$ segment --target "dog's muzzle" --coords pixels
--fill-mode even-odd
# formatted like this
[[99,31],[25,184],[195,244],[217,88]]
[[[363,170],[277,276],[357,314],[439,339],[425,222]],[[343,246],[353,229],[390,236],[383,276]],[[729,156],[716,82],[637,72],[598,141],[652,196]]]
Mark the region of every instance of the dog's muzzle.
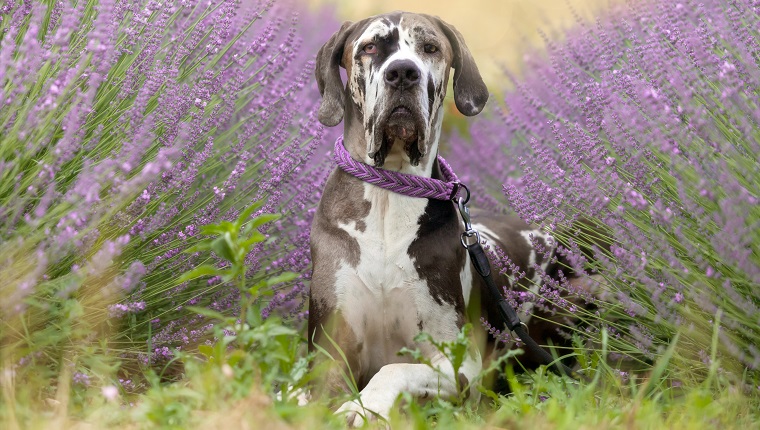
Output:
[[384,111],[380,114],[379,131],[382,135],[376,137],[376,142],[381,142],[381,146],[376,148],[371,155],[375,161],[375,165],[381,167],[385,158],[396,140],[404,141],[404,150],[409,157],[413,165],[417,165],[421,157],[425,155],[424,144],[426,119],[420,108],[421,71],[413,61],[406,59],[402,60],[396,60],[389,64],[382,76],[388,92],[388,100],[385,104]]

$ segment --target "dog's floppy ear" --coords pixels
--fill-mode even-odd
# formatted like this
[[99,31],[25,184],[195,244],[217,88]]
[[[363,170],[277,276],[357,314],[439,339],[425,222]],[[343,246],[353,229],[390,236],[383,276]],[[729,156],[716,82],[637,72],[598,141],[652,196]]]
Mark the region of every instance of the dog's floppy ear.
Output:
[[456,28],[437,17],[434,17],[446,36],[452,48],[454,56],[452,66],[455,70],[453,81],[454,96],[457,109],[466,116],[473,116],[479,113],[484,107],[489,96],[488,90],[482,78],[475,62],[461,34]]
[[335,126],[342,120],[344,113],[344,90],[339,68],[342,60],[346,40],[357,24],[346,20],[341,27],[320,49],[317,54],[315,74],[319,91],[323,98],[318,113],[319,122],[327,126]]

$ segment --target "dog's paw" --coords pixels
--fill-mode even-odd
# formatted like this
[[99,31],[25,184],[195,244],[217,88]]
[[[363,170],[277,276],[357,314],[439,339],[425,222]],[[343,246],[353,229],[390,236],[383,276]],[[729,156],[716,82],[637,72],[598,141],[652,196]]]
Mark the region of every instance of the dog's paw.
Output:
[[344,416],[347,426],[357,428],[363,426],[365,422],[365,417],[370,418],[371,412],[365,410],[361,405],[354,401],[349,401],[344,403],[341,407],[336,410],[335,415]]
[[345,417],[347,426],[356,428],[361,427],[367,422],[380,421],[387,422],[392,402],[386,405],[384,401],[369,402],[362,396],[363,400],[361,404],[357,401],[347,401],[336,411],[336,415],[341,415]]

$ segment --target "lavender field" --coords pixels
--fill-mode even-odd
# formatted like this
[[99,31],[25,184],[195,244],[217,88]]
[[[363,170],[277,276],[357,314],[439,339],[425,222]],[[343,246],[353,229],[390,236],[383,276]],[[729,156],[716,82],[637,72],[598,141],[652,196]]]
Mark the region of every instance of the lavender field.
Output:
[[[319,398],[302,408],[288,394],[312,380],[304,337],[310,272],[309,227],[322,184],[332,167],[329,151],[340,130],[323,128],[315,118],[320,99],[313,77],[315,53],[341,24],[331,8],[311,9],[295,1],[9,0],[0,5],[0,275],[0,420],[9,428],[217,428],[339,428],[345,425]],[[451,108],[442,151],[461,179],[473,189],[476,207],[515,213],[558,237],[573,268],[595,270],[593,296],[564,282],[546,281],[538,291],[504,291],[513,304],[581,318],[558,329],[574,346],[557,353],[574,357],[588,381],[576,382],[539,371],[507,375],[513,393],[502,396],[487,390],[480,405],[440,398],[423,405],[401,399],[391,427],[692,428],[753,428],[760,425],[760,99],[760,4],[757,0],[639,1],[615,8],[594,22],[579,21],[561,42],[546,37],[546,52],[530,52],[520,74],[506,69],[484,114],[466,121]],[[491,248],[493,265],[519,278],[500,250]],[[577,227],[579,220],[597,226],[598,235]],[[567,295],[591,306],[575,307]]]

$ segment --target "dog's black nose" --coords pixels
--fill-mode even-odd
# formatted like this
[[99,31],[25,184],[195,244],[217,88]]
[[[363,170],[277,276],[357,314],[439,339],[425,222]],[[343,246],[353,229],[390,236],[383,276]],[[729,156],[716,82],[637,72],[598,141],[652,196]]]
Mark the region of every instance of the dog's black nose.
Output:
[[393,88],[407,88],[418,84],[420,80],[420,71],[412,60],[396,60],[387,67],[384,77],[387,84]]

